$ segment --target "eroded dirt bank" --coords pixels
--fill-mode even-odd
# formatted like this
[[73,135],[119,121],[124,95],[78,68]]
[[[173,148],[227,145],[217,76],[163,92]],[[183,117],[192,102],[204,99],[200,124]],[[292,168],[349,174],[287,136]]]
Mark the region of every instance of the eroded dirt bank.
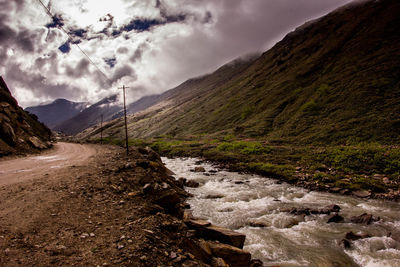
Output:
[[[220,258],[224,257],[234,259],[239,264],[242,259],[250,266],[250,254],[232,246],[206,241],[194,236],[199,233],[206,234],[203,229],[209,225],[183,222],[184,200],[188,195],[170,175],[155,152],[146,149],[132,150],[129,157],[125,156],[122,149],[115,147],[93,145],[88,147],[94,154],[90,157],[52,171],[37,173],[34,178],[22,182],[3,184],[0,188],[0,266],[178,266],[226,266]],[[225,238],[243,239],[228,232]],[[258,262],[252,262],[253,266],[257,266]]]

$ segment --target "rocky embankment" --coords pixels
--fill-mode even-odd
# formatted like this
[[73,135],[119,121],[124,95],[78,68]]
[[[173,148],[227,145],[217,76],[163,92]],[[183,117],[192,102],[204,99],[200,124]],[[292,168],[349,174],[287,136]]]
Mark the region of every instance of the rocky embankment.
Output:
[[4,81],[0,76],[0,157],[5,155],[36,151],[51,147],[50,141],[52,134],[50,130],[43,124],[38,121],[36,116],[29,114],[19,107],[17,101],[12,96]]
[[[176,244],[177,249],[169,251],[164,250],[165,257],[163,261],[174,265],[191,266],[263,266],[260,261],[251,259],[251,254],[243,250],[245,235],[220,227],[213,225],[207,221],[197,220],[184,211],[186,207],[185,200],[189,195],[183,188],[183,183],[175,179],[170,171],[164,167],[159,156],[150,149],[137,148],[127,159],[126,163],[118,167],[115,171],[120,179],[117,184],[112,184],[111,188],[115,193],[125,195],[131,198],[143,198],[143,202],[148,204],[153,216],[167,219],[168,223],[163,222],[160,226],[160,232],[146,231],[147,236],[156,241],[155,248],[162,249],[158,245],[169,239]],[[134,176],[128,175],[134,171]]]

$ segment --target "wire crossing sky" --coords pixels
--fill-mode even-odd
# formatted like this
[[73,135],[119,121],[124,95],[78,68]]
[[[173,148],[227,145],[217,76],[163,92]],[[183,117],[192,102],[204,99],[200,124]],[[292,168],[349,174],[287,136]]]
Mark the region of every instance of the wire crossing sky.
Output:
[[[89,61],[89,62],[95,66],[97,70],[101,73],[108,82],[110,82],[109,78],[107,76],[97,65],[82,49],[79,45],[78,43],[74,43],[74,44],[82,53]],[[42,1],[41,0],[37,0],[44,8],[46,12],[54,22],[54,18],[58,18],[57,17],[53,15],[48,7],[44,5]],[[58,25],[58,27],[70,37],[70,40],[73,40],[73,38],[68,31],[66,31],[62,25]]]
[[[305,22],[325,14],[340,6],[349,2],[349,0],[157,0],[150,1],[106,0],[79,0],[69,1],[29,0],[0,0],[0,73],[4,78],[20,104],[24,107],[63,98],[75,101],[90,101],[94,102],[118,92],[115,88],[123,84],[130,86],[128,103],[136,100],[143,96],[166,91],[190,78],[211,72],[235,58],[249,53],[264,52],[291,31]],[[78,49],[71,49],[75,44]]]

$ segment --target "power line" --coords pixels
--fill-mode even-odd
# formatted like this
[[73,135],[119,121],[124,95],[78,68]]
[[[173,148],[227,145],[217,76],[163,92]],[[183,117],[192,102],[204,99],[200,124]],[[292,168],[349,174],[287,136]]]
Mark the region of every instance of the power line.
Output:
[[[107,80],[111,85],[112,82],[107,76],[97,65],[77,43],[72,43],[77,46],[80,51],[86,56],[91,64],[96,67],[96,68]],[[49,8],[40,0],[38,0],[39,2],[44,8],[47,14],[48,15],[53,19],[54,17],[51,12]],[[72,39],[73,41],[73,36],[66,30],[65,30],[63,26],[59,25],[58,26],[63,32],[67,34],[71,41]]]

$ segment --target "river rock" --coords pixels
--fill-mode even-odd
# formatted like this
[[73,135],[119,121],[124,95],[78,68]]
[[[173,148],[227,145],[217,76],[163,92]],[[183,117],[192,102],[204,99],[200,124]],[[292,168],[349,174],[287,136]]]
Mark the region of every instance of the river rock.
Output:
[[198,229],[197,231],[200,235],[202,237],[208,240],[217,240],[224,243],[229,244],[238,248],[243,248],[244,243],[246,236],[244,235],[222,227],[216,226],[211,225],[203,228]]
[[252,259],[250,263],[250,267],[262,267],[264,266],[262,261],[258,259]]
[[310,209],[308,208],[294,208],[289,211],[290,214],[299,215],[310,215],[311,213]]
[[203,167],[195,167],[193,171],[196,172],[205,172],[205,168]]
[[336,214],[332,215],[328,220],[327,223],[340,223],[344,221],[344,218],[338,214]]
[[364,198],[368,197],[372,194],[370,192],[363,190],[357,190],[359,191],[354,191],[352,194],[357,197]]
[[194,255],[195,257],[203,262],[209,263],[212,256],[212,253],[209,244],[205,241],[201,239],[202,240],[197,240],[189,238],[186,238],[183,243],[183,245],[187,251]]
[[180,203],[180,198],[176,191],[172,189],[168,189],[161,192],[160,193],[157,197],[156,202],[157,204],[166,209],[169,210],[173,209],[175,206],[176,205]]
[[356,240],[366,238],[370,236],[366,234],[358,235],[360,234],[356,234],[350,231],[351,232],[346,233],[345,238],[345,239],[350,240]]
[[392,239],[398,241],[396,242],[400,242],[400,232],[393,232],[392,234],[392,232],[387,235],[392,238]]
[[230,245],[213,242],[208,242],[210,248],[214,256],[222,258],[229,266],[234,267],[246,267],[250,266],[251,255],[250,253],[236,247]]
[[206,196],[205,195],[205,199],[217,199],[225,197],[224,195],[219,195],[217,194],[213,195],[215,194],[210,194]]
[[372,216],[374,215],[370,214],[365,213],[359,216],[355,216],[351,217],[350,221],[353,223],[360,224],[371,224],[373,222],[379,221],[380,219],[380,217]]
[[208,221],[200,220],[190,220],[185,223],[191,229],[196,229],[197,235],[207,240],[217,240],[224,243],[232,245],[239,248],[242,248],[245,240],[246,236],[240,233],[235,232],[229,229],[217,226],[212,225]]
[[203,220],[188,220],[186,223],[188,227],[193,229],[204,228],[212,225],[211,224],[211,223],[207,221]]
[[340,211],[341,207],[335,204],[332,204],[327,206],[322,209],[321,209],[320,213],[325,214],[329,214],[331,213],[336,212],[336,213]]
[[186,178],[181,177],[177,180],[176,181],[176,185],[181,188],[183,188],[187,180],[186,179]]
[[213,257],[211,261],[211,267],[229,267],[229,265],[221,258],[217,258]]
[[256,227],[263,228],[268,226],[267,224],[261,221],[257,220],[250,220],[248,223],[248,225],[252,227]]
[[344,249],[348,249],[351,248],[351,242],[349,240],[345,239],[343,239],[340,243],[340,244]]
[[193,188],[195,188],[199,187],[200,184],[197,182],[193,180],[190,180],[185,182],[185,186]]

